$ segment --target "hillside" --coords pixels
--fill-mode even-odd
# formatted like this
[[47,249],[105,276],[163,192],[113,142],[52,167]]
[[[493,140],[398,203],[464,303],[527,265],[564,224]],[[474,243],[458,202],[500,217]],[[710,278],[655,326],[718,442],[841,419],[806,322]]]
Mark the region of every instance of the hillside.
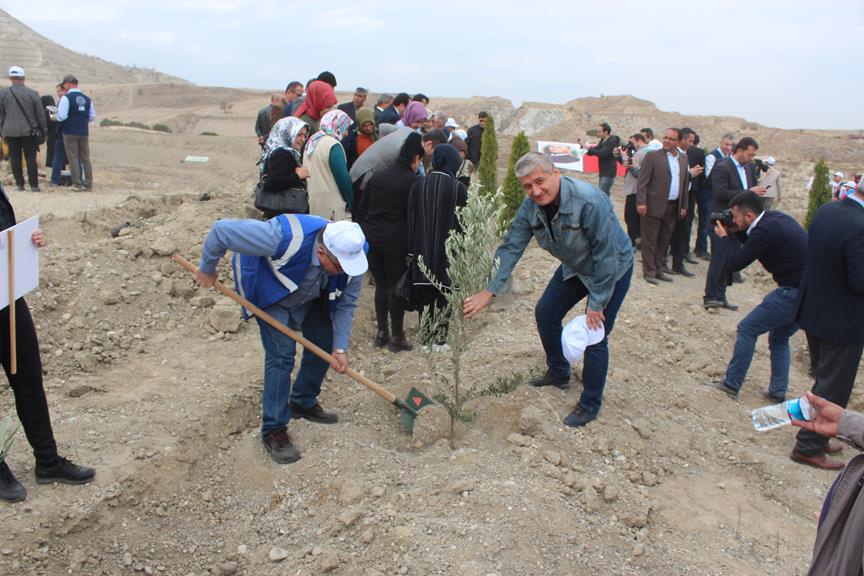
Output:
[[189,84],[186,80],[149,69],[123,66],[94,57],[72,51],[39,34],[4,11],[0,9],[0,69],[5,73],[9,66],[15,65],[22,66],[28,74],[28,81],[32,83],[55,83],[67,74],[73,74],[87,80],[87,84],[160,83],[180,83]]

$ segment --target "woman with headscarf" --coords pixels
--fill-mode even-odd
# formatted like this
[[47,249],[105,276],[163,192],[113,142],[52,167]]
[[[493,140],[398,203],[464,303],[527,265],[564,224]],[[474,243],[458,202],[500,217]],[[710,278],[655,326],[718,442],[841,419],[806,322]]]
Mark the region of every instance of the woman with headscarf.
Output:
[[386,345],[392,353],[412,349],[404,334],[404,308],[400,300],[392,295],[393,290],[405,271],[405,261],[408,253],[407,214],[408,199],[413,184],[420,178],[416,173],[424,154],[421,136],[416,133],[410,133],[404,142],[394,165],[374,173],[369,180],[354,218],[359,223],[370,246],[368,255],[369,267],[375,281],[375,294],[374,299],[378,331],[375,340],[375,345],[380,348]]
[[[421,307],[420,314],[428,308],[433,315],[447,304],[445,298],[418,267],[418,261],[421,256],[425,265],[439,283],[449,287],[451,282],[447,269],[448,265],[444,244],[450,233],[459,226],[455,212],[456,206],[464,206],[467,202],[467,191],[464,185],[455,178],[462,161],[456,148],[448,144],[440,144],[433,150],[432,172],[413,184],[409,198],[407,227],[409,253],[413,254],[412,275],[414,282],[413,296]],[[443,344],[447,334],[439,334],[439,341],[431,344]]]
[[319,129],[319,123],[324,115],[336,106],[337,100],[332,86],[320,80],[315,80],[310,83],[306,91],[306,99],[298,108],[294,113],[294,116],[299,118],[305,122],[310,126],[310,129],[313,133]]
[[397,126],[402,126],[410,128],[413,130],[419,130],[423,124],[428,120],[428,111],[424,105],[420,102],[415,101],[411,101],[407,106],[403,115],[402,119],[397,122]]
[[374,123],[373,114],[371,110],[367,108],[361,108],[356,112],[357,120],[356,125],[347,137],[342,142],[343,148],[345,149],[349,171],[358,157],[362,155],[377,139],[377,130]]
[[320,130],[313,134],[306,146],[303,163],[309,170],[308,190],[309,194],[310,213],[335,221],[348,217],[353,198],[352,186],[347,164],[346,154],[340,142],[347,134],[353,122],[346,113],[340,110],[333,110],[323,116],[320,123]]
[[449,143],[456,148],[460,156],[461,160],[460,167],[455,176],[466,188],[470,186],[471,175],[474,169],[474,167],[470,160],[467,159],[468,149],[467,144],[460,138],[459,138],[454,134]]
[[[309,131],[308,125],[297,117],[286,117],[277,121],[273,127],[263,148],[260,163],[260,175],[263,182],[263,191],[275,193],[290,189],[306,188],[306,181],[309,177],[309,170],[301,165],[301,152]],[[269,219],[276,216],[279,212],[264,211],[265,218]]]

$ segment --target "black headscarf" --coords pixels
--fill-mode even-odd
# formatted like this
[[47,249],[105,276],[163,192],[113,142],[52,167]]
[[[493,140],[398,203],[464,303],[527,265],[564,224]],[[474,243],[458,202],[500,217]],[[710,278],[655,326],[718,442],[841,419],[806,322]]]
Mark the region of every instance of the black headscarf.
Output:
[[432,170],[443,172],[454,178],[458,172],[462,163],[462,160],[457,149],[453,146],[449,144],[441,144],[436,146],[433,152],[432,165]]

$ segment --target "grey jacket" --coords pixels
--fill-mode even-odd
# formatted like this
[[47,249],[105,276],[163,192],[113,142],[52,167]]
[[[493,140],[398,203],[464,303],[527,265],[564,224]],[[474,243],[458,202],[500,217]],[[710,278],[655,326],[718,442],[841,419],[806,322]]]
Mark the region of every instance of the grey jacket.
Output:
[[[864,454],[857,454],[846,466],[835,481],[830,490],[823,506],[814,547],[813,557],[808,576],[850,576],[864,574],[862,570],[862,555],[864,555],[864,492],[861,487],[864,482]],[[854,444],[860,449],[864,449],[864,415],[846,410],[841,418],[838,436]]]
[[[31,136],[32,128],[38,126],[44,135],[47,131],[47,123],[45,111],[40,99],[38,92],[24,85],[19,84],[0,89],[0,137],[18,137]],[[15,96],[20,103],[21,107],[16,103]]]
[[564,280],[577,276],[589,291],[588,307],[594,312],[603,310],[611,299],[616,282],[632,267],[634,258],[631,243],[618,221],[609,197],[593,185],[565,176],[560,178],[559,210],[550,224],[542,209],[529,197],[524,200],[496,254],[499,261],[499,270],[487,289],[496,294],[502,291],[515,266],[533,237],[543,249],[562,262]]
[[381,137],[368,148],[354,163],[350,170],[350,177],[353,184],[359,180],[364,179],[361,188],[365,188],[365,184],[374,172],[385,169],[395,164],[403,144],[412,130],[408,128],[400,128],[394,127],[390,129],[385,128],[386,124],[381,126]]

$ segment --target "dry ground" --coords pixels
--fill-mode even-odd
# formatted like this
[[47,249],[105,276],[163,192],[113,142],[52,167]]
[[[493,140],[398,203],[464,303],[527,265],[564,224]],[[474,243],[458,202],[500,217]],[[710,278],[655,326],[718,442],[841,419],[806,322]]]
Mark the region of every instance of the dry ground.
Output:
[[[92,137],[96,190],[88,194],[48,188],[41,194],[10,192],[20,219],[39,212],[51,244],[42,253],[42,285],[28,299],[38,326],[55,431],[63,453],[98,469],[96,482],[84,487],[35,485],[27,441],[19,437],[8,462],[30,492],[27,502],[0,507],[0,574],[104,574],[385,575],[760,574],[802,574],[807,567],[821,501],[835,475],[798,466],[788,459],[795,432],[788,428],[759,434],[750,427],[749,410],[764,403],[757,391],[768,379],[767,343],[760,342],[747,385],[738,402],[697,385],[722,373],[733,346],[736,322],[772,288],[771,278],[755,265],[729,293],[741,311],[708,313],[700,305],[706,264],[696,266],[697,277],[654,288],[635,278],[611,339],[612,361],[601,418],[583,430],[566,429],[559,424],[578,399],[578,377],[567,392],[520,387],[508,395],[476,402],[477,422],[459,428],[458,449],[452,452],[442,436],[446,428],[441,408],[425,409],[414,438],[402,433],[393,410],[359,385],[335,374],[326,379],[321,401],[342,416],[339,425],[291,424],[303,460],[287,467],[272,464],[261,448],[258,434],[263,358],[255,324],[246,322],[236,333],[218,332],[209,322],[216,309],[229,316],[237,311],[214,292],[199,290],[165,255],[174,249],[194,259],[212,220],[246,215],[255,174],[256,147],[250,132],[261,97],[253,93],[236,100],[231,113],[221,113],[217,103],[237,92],[178,87],[147,109],[128,88],[100,87],[99,114],[148,123],[169,122],[176,134],[96,128]],[[532,245],[516,272],[513,291],[471,324],[466,380],[478,386],[543,367],[543,355],[533,323],[533,307],[556,263]],[[353,365],[384,385],[402,392],[412,385],[437,390],[421,352],[394,354],[374,349],[372,290],[366,287],[356,319],[351,354]],[[803,187],[812,165],[793,156],[779,158],[788,182],[787,200],[780,207],[800,217],[805,205]],[[801,394],[809,385],[803,336],[795,335],[790,391]],[[13,412],[13,396],[0,386],[0,415]],[[210,156],[207,165],[182,164],[185,155]],[[110,228],[130,221],[126,234],[112,240]],[[620,216],[624,202],[616,186],[615,206]],[[864,407],[856,391],[851,407]]]

